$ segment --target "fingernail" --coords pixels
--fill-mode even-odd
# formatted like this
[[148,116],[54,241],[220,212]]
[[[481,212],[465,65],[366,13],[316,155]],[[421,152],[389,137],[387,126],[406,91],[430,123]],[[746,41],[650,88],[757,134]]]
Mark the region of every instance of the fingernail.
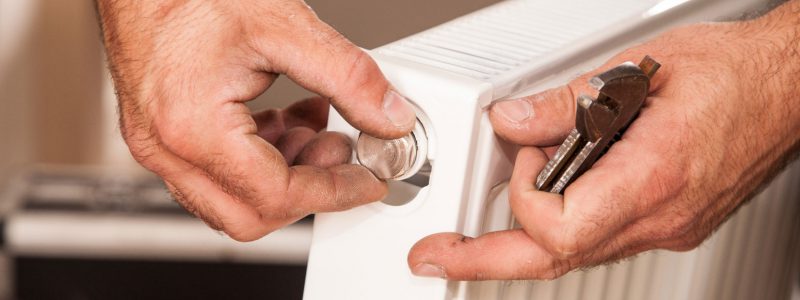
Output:
[[419,263],[412,269],[412,273],[417,276],[426,277],[446,278],[446,274],[443,267],[436,265],[424,263]]
[[531,107],[529,102],[522,99],[517,100],[513,100],[503,101],[497,103],[492,107],[492,111],[493,111],[509,121],[514,123],[518,123],[523,121],[531,117],[532,112]]
[[416,119],[416,116],[413,108],[406,98],[390,88],[385,95],[383,101],[383,111],[387,118],[397,127],[407,128],[413,125]]

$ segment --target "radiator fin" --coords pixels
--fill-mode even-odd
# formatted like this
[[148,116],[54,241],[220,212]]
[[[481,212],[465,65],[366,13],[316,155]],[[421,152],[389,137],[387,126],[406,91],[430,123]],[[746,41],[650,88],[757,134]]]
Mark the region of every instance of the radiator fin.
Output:
[[694,299],[786,299],[790,298],[792,279],[797,279],[792,273],[798,260],[800,237],[795,233],[800,232],[800,188],[800,161],[775,179],[767,189],[744,206],[711,238],[697,249],[687,252],[652,251],[623,262],[586,271],[572,272],[557,280],[546,282],[518,282],[501,284],[494,299],[570,300],[606,299],[610,300],[623,299]]
[[[589,2],[589,1],[560,2],[556,4],[546,0],[537,1],[510,1],[482,10],[480,14],[468,15],[435,28],[377,49],[380,53],[405,59],[428,65],[483,81],[492,82],[503,79],[503,75],[511,73],[521,68],[531,69],[530,65],[540,61],[549,60],[561,50],[596,34],[599,28],[608,28],[615,24],[642,14],[657,2],[653,0],[620,0],[611,5],[604,1]],[[564,19],[572,20],[564,23]]]

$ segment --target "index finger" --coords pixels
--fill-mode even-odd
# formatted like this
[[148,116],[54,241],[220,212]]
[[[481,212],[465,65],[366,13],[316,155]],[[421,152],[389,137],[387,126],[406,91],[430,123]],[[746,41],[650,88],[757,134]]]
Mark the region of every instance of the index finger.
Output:
[[331,103],[344,118],[355,127],[374,136],[387,139],[402,137],[413,129],[416,118],[413,106],[389,84],[376,62],[364,51],[348,40],[334,29],[320,20],[309,7],[301,2],[292,2],[287,10],[294,13],[292,18],[284,21],[293,26],[286,27],[282,43],[276,43],[274,36],[255,36],[252,41],[257,53],[268,60],[269,64],[262,66],[264,71],[282,73],[305,88],[329,99]]

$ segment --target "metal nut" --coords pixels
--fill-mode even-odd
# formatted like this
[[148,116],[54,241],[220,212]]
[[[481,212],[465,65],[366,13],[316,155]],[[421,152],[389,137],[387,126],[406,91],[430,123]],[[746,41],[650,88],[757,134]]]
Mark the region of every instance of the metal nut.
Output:
[[359,136],[356,145],[356,156],[359,163],[371,171],[374,175],[380,179],[389,180],[402,180],[410,177],[417,173],[422,167],[427,159],[427,137],[424,129],[421,123],[417,120],[414,130],[407,135],[397,139],[389,140],[385,140],[374,137],[362,132]]

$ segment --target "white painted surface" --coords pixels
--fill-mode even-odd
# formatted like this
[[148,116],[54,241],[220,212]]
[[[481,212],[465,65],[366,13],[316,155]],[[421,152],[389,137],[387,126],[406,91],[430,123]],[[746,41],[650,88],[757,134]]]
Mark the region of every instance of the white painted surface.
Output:
[[[462,231],[463,215],[467,203],[463,200],[469,196],[470,168],[477,158],[473,150],[477,134],[477,119],[480,115],[479,101],[486,100],[489,85],[473,80],[467,80],[418,65],[411,67],[394,59],[378,55],[378,60],[384,72],[399,91],[417,103],[431,121],[434,139],[429,141],[436,150],[436,157],[428,157],[433,167],[429,187],[423,188],[414,200],[404,206],[390,206],[379,202],[338,213],[317,214],[305,291],[305,299],[423,299],[427,297],[445,298],[452,292],[445,281],[411,276],[405,261],[406,253],[414,242],[430,232],[445,231]],[[332,110],[327,129],[346,133],[355,139],[357,133]]]
[[[798,189],[779,180],[772,190],[782,192],[781,201],[758,201],[780,211],[745,208],[703,247],[687,253],[653,251],[627,262],[586,272],[575,272],[551,282],[506,283],[502,282],[465,283],[413,277],[406,265],[407,250],[421,237],[441,231],[453,231],[474,235],[497,228],[497,221],[511,215],[507,207],[487,199],[491,189],[510,175],[510,166],[485,117],[481,109],[492,101],[529,94],[563,84],[575,76],[594,67],[625,47],[680,24],[728,17],[763,3],[757,0],[615,1],[566,1],[521,0],[505,2],[377,49],[372,53],[390,80],[403,93],[415,101],[430,118],[438,138],[434,143],[439,150],[433,168],[431,185],[407,206],[389,208],[379,203],[339,213],[317,215],[307,278],[305,299],[699,299],[775,296],[789,290],[781,276],[769,274],[783,272],[783,266],[791,256],[792,239],[783,234],[770,235],[770,228],[793,228],[797,214]],[[355,135],[356,131],[334,113],[330,118],[329,129]],[[771,252],[748,244],[754,238],[775,248]],[[796,166],[793,174],[787,174],[780,178],[800,178]],[[757,226],[761,231],[736,229]],[[725,269],[736,265],[736,273]],[[611,44],[611,39],[624,42]]]

